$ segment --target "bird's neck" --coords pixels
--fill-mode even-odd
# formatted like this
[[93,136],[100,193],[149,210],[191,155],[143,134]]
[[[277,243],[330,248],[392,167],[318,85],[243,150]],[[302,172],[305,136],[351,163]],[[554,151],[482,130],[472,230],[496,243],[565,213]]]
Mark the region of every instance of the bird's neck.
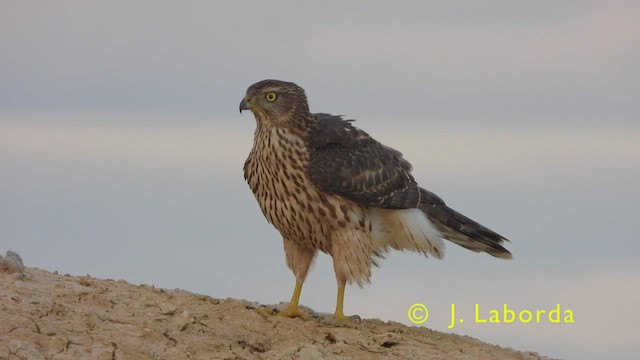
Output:
[[254,149],[258,151],[272,151],[274,146],[280,145],[284,143],[296,143],[300,147],[306,147],[308,136],[308,132],[298,127],[282,127],[260,124],[259,123],[255,131],[254,144]]
[[285,134],[298,137],[306,142],[309,136],[309,133],[314,125],[314,117],[307,111],[300,111],[295,113],[289,114],[282,116],[276,121],[261,118],[260,116],[256,116],[256,135],[261,134]]

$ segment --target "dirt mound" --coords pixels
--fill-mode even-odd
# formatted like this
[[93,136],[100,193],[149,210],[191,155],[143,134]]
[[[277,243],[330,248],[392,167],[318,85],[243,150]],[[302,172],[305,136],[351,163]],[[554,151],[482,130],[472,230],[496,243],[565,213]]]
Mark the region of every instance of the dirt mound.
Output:
[[408,327],[398,323],[375,320],[363,320],[353,328],[337,328],[326,325],[316,319],[291,319],[262,314],[255,310],[255,304],[235,299],[217,299],[180,290],[165,290],[146,285],[133,285],[123,281],[106,280],[57,274],[34,268],[23,268],[20,272],[0,273],[0,359],[276,359],[481,359],[544,359],[535,353],[523,353],[484,343],[469,337],[446,334],[419,327]]

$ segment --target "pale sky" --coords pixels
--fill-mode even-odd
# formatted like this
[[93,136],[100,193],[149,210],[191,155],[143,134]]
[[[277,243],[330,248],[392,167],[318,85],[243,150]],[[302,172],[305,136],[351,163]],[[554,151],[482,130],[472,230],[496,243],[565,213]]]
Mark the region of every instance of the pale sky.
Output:
[[[231,297],[271,303],[289,300],[295,280],[285,264],[280,235],[265,221],[242,175],[242,165],[252,145],[255,122],[251,113],[238,114],[238,104],[249,84],[269,77],[296,82],[306,89],[312,111],[343,114],[380,141],[402,151],[412,163],[418,183],[442,197],[452,207],[510,238],[514,259],[506,262],[447,243],[447,256],[441,261],[408,253],[390,253],[366,288],[348,287],[345,300],[345,313],[410,324],[406,314],[410,304],[423,303],[429,307],[428,328],[472,336],[488,342],[561,359],[638,359],[637,338],[640,273],[639,257],[640,147],[640,3],[630,1],[414,2],[227,2],[128,2],[99,4],[76,1],[30,3],[7,0],[0,15],[0,252],[18,251],[27,266],[192,291],[222,298]],[[558,304],[574,313],[575,323],[481,324],[472,322],[475,303],[482,309],[553,309]],[[301,304],[330,313],[335,307],[335,280],[329,256],[320,255],[303,289]],[[452,302],[466,321],[448,330]]]

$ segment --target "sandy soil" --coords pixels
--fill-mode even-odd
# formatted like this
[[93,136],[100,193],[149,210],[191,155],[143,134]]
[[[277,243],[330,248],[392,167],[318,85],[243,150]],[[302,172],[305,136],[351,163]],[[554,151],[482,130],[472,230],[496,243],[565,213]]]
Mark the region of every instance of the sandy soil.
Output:
[[263,314],[255,309],[256,305],[246,301],[231,299],[217,299],[180,290],[165,290],[146,285],[133,285],[121,280],[117,281],[62,275],[34,268],[25,268],[15,272],[0,272],[0,359],[291,359],[546,359],[535,353],[519,352],[484,343],[469,337],[446,334],[419,327],[408,327],[398,323],[375,320],[363,320],[353,328],[340,328],[329,326],[312,317],[305,319],[291,319]]

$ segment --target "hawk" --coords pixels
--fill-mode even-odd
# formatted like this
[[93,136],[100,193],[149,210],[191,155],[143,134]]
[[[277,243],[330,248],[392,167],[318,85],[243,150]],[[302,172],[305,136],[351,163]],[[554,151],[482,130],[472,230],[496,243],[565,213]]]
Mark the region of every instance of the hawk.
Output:
[[338,321],[347,321],[342,311],[346,283],[355,283],[361,286],[370,282],[372,266],[391,249],[413,251],[441,259],[444,255],[443,238],[475,252],[484,252],[498,258],[511,259],[511,253],[502,246],[506,238],[448,207],[440,197],[418,185],[411,173],[412,167],[399,151],[382,144],[341,116],[310,112],[305,91],[294,83],[275,80],[263,80],[250,86],[238,109],[252,111],[257,122],[253,147],[244,165],[244,175],[265,217],[282,234],[287,265],[295,275],[296,283],[288,308],[279,315],[291,317],[303,316],[298,306],[302,287],[310,267],[319,250],[332,256],[337,283],[337,303],[333,318]]

